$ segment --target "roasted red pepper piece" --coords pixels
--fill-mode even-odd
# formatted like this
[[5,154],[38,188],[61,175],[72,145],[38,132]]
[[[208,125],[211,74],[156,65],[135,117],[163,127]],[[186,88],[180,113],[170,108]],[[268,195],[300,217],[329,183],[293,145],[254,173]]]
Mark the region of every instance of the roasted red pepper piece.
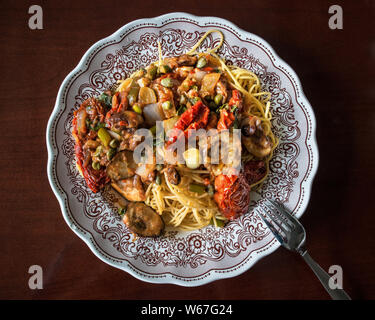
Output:
[[221,174],[215,178],[215,191],[214,199],[218,206],[220,210],[224,215],[227,219],[232,220],[245,213],[248,211],[250,200],[250,186],[246,180],[245,174],[241,173],[238,175],[233,175],[229,176]]
[[[83,136],[78,134],[77,121],[77,111],[74,111],[74,117],[72,123],[72,133],[75,138],[75,149],[76,163],[82,174],[89,188],[95,193],[104,187],[110,180],[106,174],[105,169],[96,170],[92,168],[90,158],[85,158],[83,150],[83,145],[85,141],[90,135],[93,131],[90,131]],[[104,120],[104,108],[93,98],[89,98],[81,104],[80,109],[85,108],[89,105],[96,108],[92,110],[92,116],[97,116],[101,122]]]
[[228,103],[228,107],[220,111],[220,119],[219,119],[217,127],[218,131],[229,129],[235,121],[235,116],[233,111],[232,113],[232,108],[236,107],[236,109],[240,111],[242,108],[243,103],[242,100],[241,93],[237,90],[232,90],[232,96],[229,101]]
[[247,182],[251,185],[259,181],[265,176],[267,171],[266,168],[264,161],[249,161],[244,164],[244,172]]
[[218,131],[229,129],[235,120],[235,117],[233,113],[227,110],[224,109],[220,111],[220,118],[218,122],[217,127]]
[[244,164],[243,170],[237,175],[220,175],[215,178],[215,193],[214,198],[221,212],[230,220],[231,220],[247,212],[249,206],[251,185],[252,185],[262,179],[266,173],[265,163],[262,161],[249,161]]
[[96,170],[91,167],[92,164],[84,165],[83,151],[81,145],[77,142],[75,148],[75,152],[77,163],[77,165],[81,171],[86,182],[89,188],[95,193],[96,193],[106,185],[110,180],[106,173],[105,169]]
[[170,144],[176,141],[180,138],[181,133],[179,130],[183,131],[185,137],[189,137],[189,129],[193,129],[197,130],[201,128],[205,128],[207,124],[210,111],[208,107],[203,104],[202,101],[198,101],[195,105],[188,109],[181,115],[179,119],[174,126],[171,134],[167,144]]
[[240,92],[237,90],[232,90],[232,96],[228,103],[228,105],[230,108],[231,110],[231,107],[236,106],[238,110],[241,110],[243,105],[242,101],[242,97]]

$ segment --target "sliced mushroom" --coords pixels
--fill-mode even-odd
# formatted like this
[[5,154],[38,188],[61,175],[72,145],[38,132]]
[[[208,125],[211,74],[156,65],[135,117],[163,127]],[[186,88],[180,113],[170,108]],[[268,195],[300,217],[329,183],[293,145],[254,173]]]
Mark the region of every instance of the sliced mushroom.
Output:
[[152,182],[155,178],[156,172],[155,174],[156,165],[155,163],[147,164],[140,163],[139,165],[138,163],[138,167],[136,170],[136,174],[140,176],[143,183],[148,183]]
[[84,150],[89,149],[96,149],[100,144],[100,142],[95,140],[90,139],[86,141],[83,147]]
[[144,123],[144,121],[143,117],[139,114],[133,111],[126,110],[126,111],[111,114],[106,120],[107,124],[113,129],[120,130],[127,128],[136,128],[140,125]]
[[149,237],[155,237],[159,236],[164,228],[164,222],[161,217],[151,208],[143,203],[139,202],[133,203],[128,204],[126,212],[124,216],[123,221],[130,230],[140,236]]
[[194,66],[197,60],[197,57],[185,54],[184,53],[183,55],[176,57],[165,58],[164,61],[171,69],[181,66]]
[[131,201],[144,201],[146,200],[146,196],[143,184],[142,183],[140,176],[136,175],[133,176],[133,177],[125,179],[120,180],[112,183],[112,187],[116,190],[124,197],[128,200]]
[[135,162],[133,158],[133,153],[129,151],[123,151],[118,153],[117,153],[110,163],[107,167],[107,175],[113,180],[119,180],[127,178],[129,178],[135,175],[135,172],[137,168],[137,164]]
[[244,136],[248,137],[254,134],[257,129],[261,130],[262,132],[261,123],[261,122],[259,118],[254,116],[247,116],[249,117],[245,117],[241,122],[241,132]]
[[225,103],[228,97],[228,93],[226,81],[224,79],[220,79],[217,83],[216,88],[216,94],[218,94],[222,95],[222,103]]
[[268,137],[264,134],[260,119],[254,116],[244,118],[241,122],[242,142],[248,151],[255,156],[259,158],[263,158],[270,154],[271,150],[272,150],[272,146],[271,142]]

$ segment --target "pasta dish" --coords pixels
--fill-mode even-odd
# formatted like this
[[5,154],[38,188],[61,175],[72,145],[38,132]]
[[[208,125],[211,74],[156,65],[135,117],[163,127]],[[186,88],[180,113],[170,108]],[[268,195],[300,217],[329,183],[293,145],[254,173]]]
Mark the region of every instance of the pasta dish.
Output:
[[[251,190],[258,188],[267,177],[269,170],[269,162],[278,143],[271,126],[271,94],[263,90],[259,78],[251,71],[227,64],[217,53],[224,40],[222,32],[210,29],[190,51],[180,56],[164,58],[159,42],[159,60],[137,71],[127,78],[119,81],[101,95],[85,100],[74,113],[72,134],[75,140],[75,151],[77,168],[91,190],[96,193],[109,185],[126,199],[125,205],[118,209],[128,229],[139,236],[159,236],[166,225],[183,230],[194,230],[212,224],[218,227],[248,212]],[[220,34],[220,42],[216,47],[205,52],[197,51],[203,42],[210,33]]]

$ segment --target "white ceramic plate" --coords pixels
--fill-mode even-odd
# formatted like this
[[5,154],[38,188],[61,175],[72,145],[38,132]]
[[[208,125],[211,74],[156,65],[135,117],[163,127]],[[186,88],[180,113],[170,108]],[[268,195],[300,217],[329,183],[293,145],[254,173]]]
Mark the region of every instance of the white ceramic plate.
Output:
[[[302,215],[308,203],[312,181],[318,166],[318,154],[315,136],[315,118],[311,107],[303,93],[299,79],[293,70],[278,56],[267,42],[255,35],[240,29],[228,21],[214,17],[199,17],[184,13],[173,13],[154,18],[137,20],[126,25],[110,36],[94,44],[85,54],[78,65],[64,80],[59,90],[55,106],[47,126],[48,166],[48,177],[53,190],[60,203],[64,218],[70,227],[89,247],[99,258],[110,265],[121,269],[144,281],[159,283],[172,283],[185,286],[198,286],[214,280],[233,277],[251,268],[256,261],[274,251],[280,245],[252,209],[261,198],[268,197],[282,201],[298,218]],[[274,131],[281,141],[270,164],[271,172],[262,189],[258,193],[252,192],[250,212],[219,230],[211,226],[192,232],[168,232],[158,239],[140,238],[135,241],[121,221],[105,193],[92,194],[75,168],[74,142],[71,136],[71,123],[74,110],[88,97],[101,93],[117,80],[125,77],[137,69],[158,60],[157,39],[161,41],[163,53],[170,56],[183,54],[191,48],[206,31],[213,28],[223,31],[225,43],[218,53],[231,63],[254,71],[260,78],[266,90],[271,91]],[[203,44],[203,48],[214,47],[218,40],[212,33]]]

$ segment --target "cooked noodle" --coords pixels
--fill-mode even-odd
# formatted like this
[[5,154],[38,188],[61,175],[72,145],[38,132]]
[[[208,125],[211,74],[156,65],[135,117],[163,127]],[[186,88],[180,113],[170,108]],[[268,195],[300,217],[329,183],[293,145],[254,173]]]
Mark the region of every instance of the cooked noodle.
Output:
[[[178,169],[181,176],[181,183],[177,185],[170,184],[164,175],[162,177],[160,186],[154,182],[150,184],[147,190],[145,203],[161,214],[167,224],[185,230],[192,230],[201,228],[212,222],[217,226],[219,221],[225,221],[226,219],[219,210],[212,196],[207,193],[199,194],[189,191],[189,183],[204,183],[204,178],[201,176],[210,172],[206,170],[193,170],[181,165]],[[256,116],[261,120],[261,124],[265,134],[272,141],[272,152],[264,159],[266,166],[267,173],[261,180],[251,185],[252,189],[259,186],[267,177],[269,172],[269,162],[276,147],[278,142],[271,129],[271,106],[270,102],[271,94],[262,90],[261,83],[257,75],[248,70],[233,66],[226,65],[225,61],[215,53],[222,45],[224,41],[224,36],[219,30],[208,30],[187,54],[192,55],[203,55],[196,51],[209,34],[217,32],[220,36],[220,41],[218,45],[212,49],[207,50],[204,54],[209,54],[213,57],[226,75],[229,82],[232,87],[240,91],[244,97],[244,113],[248,115]],[[242,156],[242,160],[247,161],[255,157],[247,152],[243,152]],[[159,66],[161,62],[161,49],[159,43]]]

